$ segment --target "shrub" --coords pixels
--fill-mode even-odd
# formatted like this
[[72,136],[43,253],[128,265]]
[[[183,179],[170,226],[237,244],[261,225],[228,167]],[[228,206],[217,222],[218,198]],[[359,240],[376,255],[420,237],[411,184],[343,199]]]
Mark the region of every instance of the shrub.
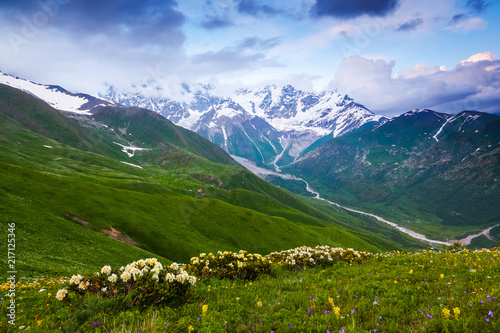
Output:
[[291,270],[298,270],[307,267],[325,266],[323,267],[331,266],[337,262],[341,261],[350,263],[354,262],[359,263],[372,257],[372,253],[356,251],[352,249],[333,248],[328,246],[317,246],[314,248],[304,246],[298,248],[272,253],[267,256],[270,260],[286,267]]
[[[73,275],[70,280],[67,289],[78,296],[92,295],[97,298],[119,298],[130,307],[137,306],[144,308],[154,304],[167,303],[181,303],[185,298],[191,285],[195,284],[197,278],[188,274],[179,264],[174,263],[167,267],[165,267],[154,258],[139,260],[119,269],[113,269],[109,266],[104,266],[100,272],[96,272],[87,276]],[[67,294],[64,289],[60,289],[57,294],[59,300],[64,300]]]
[[265,257],[259,254],[252,254],[242,250],[236,253],[225,251],[224,252],[218,251],[216,255],[201,253],[199,257],[193,257],[190,261],[189,268],[195,272],[201,278],[208,278],[212,277],[236,279],[240,279],[253,280],[262,274],[268,274],[270,270],[271,261]]

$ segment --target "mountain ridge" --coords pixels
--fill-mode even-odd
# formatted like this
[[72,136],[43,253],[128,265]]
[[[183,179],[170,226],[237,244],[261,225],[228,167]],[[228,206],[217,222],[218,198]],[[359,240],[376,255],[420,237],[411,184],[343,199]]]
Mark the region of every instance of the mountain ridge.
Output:
[[190,129],[207,138],[233,155],[245,158],[254,162],[259,166],[277,170],[281,166],[291,163],[300,156],[302,152],[319,139],[330,135],[334,137],[350,132],[368,123],[377,124],[382,123],[389,118],[376,115],[347,96],[332,92],[313,93],[297,90],[291,85],[280,87],[269,85],[262,89],[256,90],[240,89],[227,98],[211,95],[211,87],[204,86],[196,91],[184,86],[186,95],[191,97],[190,102],[180,102],[167,98],[146,98],[138,92],[116,92],[112,86],[108,86],[108,91],[100,96],[128,106],[140,106],[152,109],[178,125]]

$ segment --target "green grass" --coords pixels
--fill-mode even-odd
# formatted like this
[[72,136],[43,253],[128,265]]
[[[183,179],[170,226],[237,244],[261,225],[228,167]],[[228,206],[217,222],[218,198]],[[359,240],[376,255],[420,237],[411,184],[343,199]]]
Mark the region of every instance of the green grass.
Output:
[[[445,252],[422,251],[410,253],[391,252],[379,254],[361,264],[350,264],[342,262],[327,268],[320,267],[294,272],[274,263],[272,275],[262,276],[252,282],[239,280],[213,279],[197,281],[184,305],[172,307],[153,306],[142,311],[134,308],[125,312],[114,299],[71,296],[62,303],[53,297],[61,286],[60,281],[44,278],[20,281],[16,288],[16,314],[15,327],[4,320],[2,326],[4,332],[19,332],[21,328],[29,332],[61,331],[66,332],[303,332],[375,332],[499,332],[500,290],[495,276],[500,268],[500,253],[496,251],[465,251]],[[5,301],[0,307],[4,319],[7,310]],[[338,319],[334,312],[334,306],[339,308]],[[2,296],[8,291],[4,285]],[[447,318],[445,308],[451,312]],[[459,310],[455,318],[454,308]]]
[[[25,277],[51,273],[67,274],[76,268],[86,271],[98,268],[105,261],[122,262],[153,255],[184,262],[204,249],[211,252],[221,248],[232,250],[243,249],[264,254],[305,244],[311,246],[319,244],[357,248],[361,250],[375,251],[421,247],[420,243],[412,241],[391,229],[381,226],[370,231],[360,231],[367,222],[337,209],[273,186],[239,166],[218,163],[189,152],[189,146],[198,139],[189,137],[187,148],[158,148],[128,158],[117,145],[110,154],[105,148],[94,152],[80,149],[78,143],[73,147],[62,142],[44,136],[30,130],[37,122],[26,120],[26,126],[0,113],[0,171],[2,178],[0,185],[0,221],[3,225],[14,222],[18,227],[18,263]],[[139,247],[116,241],[101,232],[114,228],[138,243]],[[68,217],[69,213],[90,224],[88,229]],[[90,130],[96,137],[105,127]],[[121,161],[141,165],[143,169],[127,165]],[[77,133],[84,136],[89,134],[75,126]],[[0,248],[6,250],[6,243],[1,243]],[[65,133],[60,127],[56,133]],[[4,278],[6,269],[0,275]]]

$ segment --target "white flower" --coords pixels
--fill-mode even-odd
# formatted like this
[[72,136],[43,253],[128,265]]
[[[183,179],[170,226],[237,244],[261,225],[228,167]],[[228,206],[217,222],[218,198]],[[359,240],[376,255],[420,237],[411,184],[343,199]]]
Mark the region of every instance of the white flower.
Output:
[[89,282],[88,281],[84,281],[80,283],[78,288],[82,290],[86,290],[88,288],[89,284]]
[[183,283],[185,281],[186,277],[184,274],[180,274],[176,276],[176,280],[180,283]]
[[56,299],[60,301],[61,301],[65,298],[67,294],[67,290],[66,289],[62,289],[58,291],[56,295]]
[[159,278],[158,274],[153,274],[152,277],[152,279],[156,280],[158,283]]
[[193,285],[196,283],[197,279],[195,276],[190,276],[189,278],[189,282],[192,286]]
[[167,273],[166,276],[166,280],[171,283],[174,281],[175,277],[175,275],[171,273]]
[[178,270],[179,269],[179,265],[178,264],[174,262],[174,264],[173,262],[170,266],[170,268],[174,270]]
[[131,274],[127,271],[123,272],[121,275],[121,279],[125,282],[126,282],[131,278]]
[[101,270],[101,273],[104,274],[109,275],[111,272],[111,267],[108,265],[104,266]]
[[41,289],[40,288],[39,293],[45,291],[47,289]]
[[108,277],[108,281],[112,282],[113,283],[117,281],[117,275],[115,274],[113,274]]
[[81,281],[83,277],[82,276],[78,274],[79,275],[73,275],[70,280],[70,284],[80,284]]

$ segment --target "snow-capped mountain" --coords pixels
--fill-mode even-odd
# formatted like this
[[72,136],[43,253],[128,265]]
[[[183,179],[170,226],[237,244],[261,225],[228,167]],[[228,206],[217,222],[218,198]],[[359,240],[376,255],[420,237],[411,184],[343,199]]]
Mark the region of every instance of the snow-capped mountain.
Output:
[[350,132],[368,123],[375,125],[385,122],[388,118],[373,113],[347,96],[332,92],[313,93],[298,90],[290,85],[279,87],[272,85],[259,90],[239,90],[229,97],[212,96],[210,86],[202,86],[196,90],[184,84],[183,89],[184,101],[177,101],[173,99],[144,97],[138,90],[131,92],[117,92],[111,85],[102,97],[124,105],[144,107],[159,113],[176,124],[194,131],[207,138],[233,155],[245,158],[265,167],[277,169],[294,161],[312,144],[319,139],[328,136],[336,137]]
[[14,77],[1,72],[0,73],[0,84],[8,85],[26,92],[44,101],[57,110],[65,111],[82,114],[90,114],[100,108],[106,106],[117,106],[116,103],[105,100],[81,93],[75,94],[69,92],[59,86],[53,85],[44,85],[32,82],[18,77]]

